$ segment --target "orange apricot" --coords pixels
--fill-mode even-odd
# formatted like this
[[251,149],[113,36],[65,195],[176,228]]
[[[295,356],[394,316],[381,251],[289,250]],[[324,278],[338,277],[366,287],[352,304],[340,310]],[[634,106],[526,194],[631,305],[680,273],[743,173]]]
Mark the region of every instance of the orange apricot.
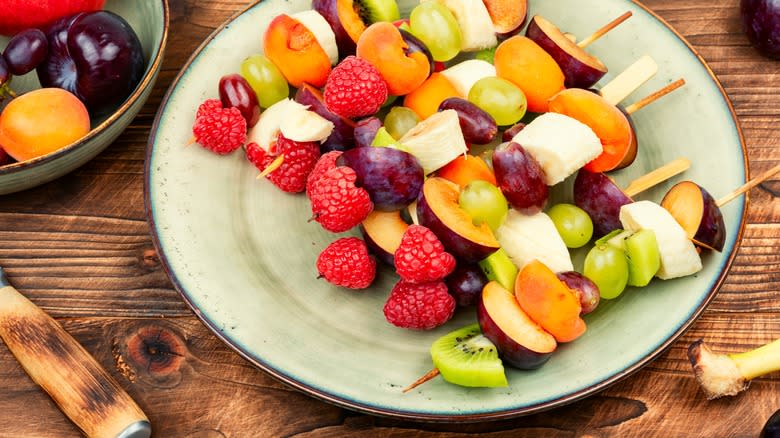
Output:
[[16,98],[7,105],[0,115],[0,148],[4,149],[9,155],[18,161],[28,160],[48,154],[71,144],[85,136],[90,130],[90,120],[88,111],[82,102],[70,92],[57,88],[44,88],[29,92]]
[[437,176],[441,177],[459,185],[462,188],[475,180],[481,180],[486,181],[494,185],[498,185],[494,174],[482,158],[471,155],[465,156],[460,156],[442,168],[437,172]]
[[413,110],[422,120],[437,112],[440,105],[444,100],[453,97],[461,97],[450,81],[445,76],[438,73],[433,73],[416,89],[405,96],[403,105]]
[[508,80],[520,88],[526,96],[528,103],[528,110],[537,113],[548,112],[548,100],[559,92],[564,89],[565,76],[555,60],[537,44],[528,38],[519,35],[510,38],[501,43],[496,50],[494,60],[497,76]]
[[582,335],[586,330],[586,323],[580,318],[581,304],[577,293],[566,286],[563,282],[559,280],[555,273],[538,260],[534,260],[523,268],[518,274],[515,284],[515,295],[522,309],[538,324],[546,331],[555,337],[558,342],[570,342]]
[[339,20],[344,30],[356,44],[361,35],[366,30],[366,25],[356,10],[353,0],[334,0],[336,3],[336,9]]
[[269,25],[264,36],[263,46],[265,56],[274,63],[288,82],[296,88],[305,83],[318,87],[324,86],[331,69],[331,63],[327,54],[317,41],[315,35],[303,24],[285,14],[280,14],[273,19]]
[[627,117],[616,107],[597,94],[581,89],[567,89],[554,96],[549,102],[549,111],[569,116],[590,127],[600,139],[604,150],[601,155],[586,165],[586,169],[592,172],[609,172],[631,162],[636,153],[636,144],[634,132]]
[[395,96],[406,95],[419,87],[428,77],[430,73],[430,64],[427,57],[421,52],[413,52],[407,53],[408,45],[404,40],[398,29],[391,22],[377,22],[368,27],[362,34],[358,40],[356,53],[358,57],[366,60],[378,70],[387,84],[390,94]]

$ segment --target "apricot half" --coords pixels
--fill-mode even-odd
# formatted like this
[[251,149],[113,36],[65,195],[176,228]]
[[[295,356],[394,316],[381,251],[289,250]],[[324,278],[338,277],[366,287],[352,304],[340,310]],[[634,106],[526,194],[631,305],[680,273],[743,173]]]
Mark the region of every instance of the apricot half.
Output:
[[634,132],[628,119],[622,111],[597,94],[581,89],[567,89],[554,96],[549,102],[549,111],[565,115],[575,119],[590,127],[600,139],[603,147],[603,153],[584,167],[591,172],[606,172],[624,167],[631,163],[636,155],[636,144]]
[[264,36],[263,46],[265,55],[277,66],[287,81],[297,89],[305,82],[319,88],[324,86],[331,69],[330,59],[325,51],[318,42],[315,36],[305,25],[285,14],[280,14],[273,19],[269,25]]
[[411,51],[409,46],[403,38],[399,30],[390,22],[379,22],[371,25],[363,32],[357,43],[357,56],[366,60],[378,70],[387,84],[390,94],[395,96],[406,95],[419,87],[428,77],[430,73],[430,62],[423,52]]
[[564,89],[565,76],[558,64],[548,53],[532,40],[523,36],[515,36],[506,40],[497,47],[494,60],[497,76],[508,80],[520,88],[526,96],[529,111],[537,113],[548,112],[548,100]]
[[4,149],[9,155],[18,161],[30,160],[58,150],[84,137],[90,131],[90,121],[88,112],[84,104],[75,96],[69,92],[58,88],[45,88],[32,91],[16,98],[7,105],[0,115],[0,148]]
[[462,97],[458,92],[450,81],[443,75],[439,73],[432,73],[420,86],[405,96],[403,105],[413,110],[422,120],[437,112],[441,103],[447,99],[453,97]]

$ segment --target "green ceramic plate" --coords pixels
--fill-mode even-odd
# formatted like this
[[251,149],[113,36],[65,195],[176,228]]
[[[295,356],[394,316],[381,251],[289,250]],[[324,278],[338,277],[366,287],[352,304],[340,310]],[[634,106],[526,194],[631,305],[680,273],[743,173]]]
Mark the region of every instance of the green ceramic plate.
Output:
[[[396,328],[385,322],[381,308],[396,278],[385,268],[372,289],[357,293],[332,287],[316,279],[315,262],[318,253],[336,237],[308,221],[310,209],[305,197],[284,194],[269,183],[256,180],[257,171],[239,152],[223,158],[198,147],[186,147],[197,106],[204,99],[216,96],[219,76],[237,71],[243,57],[261,51],[261,35],[274,15],[308,9],[309,0],[268,0],[251,7],[216,32],[199,49],[171,87],[157,117],[148,150],[146,200],[155,243],[174,284],[204,323],[247,360],[278,378],[318,398],[364,412],[421,420],[474,421],[511,417],[562,405],[596,392],[638,370],[658,356],[685,331],[713,298],[734,256],[744,223],[745,200],[739,199],[723,209],[728,235],[724,253],[704,255],[704,270],[694,277],[665,282],[657,280],[644,290],[630,290],[587,317],[588,332],[574,343],[561,346],[544,368],[531,372],[508,370],[508,389],[465,389],[436,379],[403,396],[400,389],[432,368],[428,350],[433,339],[476,320],[474,310],[459,311],[454,320],[438,330],[420,333]],[[635,17],[590,48],[612,69],[605,82],[642,55],[651,54],[661,67],[658,75],[628,99],[630,103],[682,76],[689,82],[685,88],[636,114],[640,151],[634,166],[613,175],[620,184],[681,155],[692,159],[693,166],[686,176],[703,184],[716,198],[745,182],[746,161],[741,135],[729,102],[715,78],[690,47],[662,21],[640,5],[627,0],[531,0],[531,14],[543,14],[574,34],[584,35],[629,9]],[[672,182],[639,196],[659,202]],[[402,10],[409,11],[415,1],[401,1]]]

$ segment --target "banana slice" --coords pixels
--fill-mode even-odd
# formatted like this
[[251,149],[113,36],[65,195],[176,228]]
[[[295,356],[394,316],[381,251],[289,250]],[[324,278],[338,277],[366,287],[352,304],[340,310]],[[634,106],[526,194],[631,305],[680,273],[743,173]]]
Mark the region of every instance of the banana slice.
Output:
[[331,65],[337,65],[339,56],[337,43],[334,32],[326,20],[316,10],[308,10],[291,15],[291,17],[304,25],[314,36],[329,58]]
[[619,216],[625,230],[636,231],[643,229],[650,229],[655,233],[661,258],[661,266],[656,276],[664,280],[686,276],[696,273],[702,269],[701,259],[693,244],[684,230],[671,215],[668,211],[659,205],[649,201],[642,201],[622,206]]
[[496,46],[498,44],[493,24],[487,9],[482,0],[438,0],[452,12],[456,19],[461,30],[462,36],[462,45],[461,50],[468,52],[477,51]]
[[283,119],[280,126],[280,130],[285,137],[291,140],[301,142],[321,142],[326,140],[330,135],[334,128],[334,124],[313,111],[306,110],[302,111],[294,111]]
[[591,128],[575,119],[567,116],[555,113],[547,113],[538,117],[515,136],[512,141],[518,143],[530,153],[538,162],[546,174],[546,184],[552,186],[564,180],[601,154],[603,149],[600,139]]
[[431,173],[447,164],[459,156],[467,153],[468,149],[465,143],[461,129],[458,116],[456,110],[446,110],[432,115],[418,124],[404,135],[399,141],[407,151],[416,157],[422,166],[426,175]]
[[473,59],[462,62],[442,71],[441,74],[447,78],[452,84],[455,89],[462,97],[466,98],[471,88],[477,81],[486,77],[496,77],[496,68],[487,61]]
[[306,112],[308,108],[290,99],[283,99],[266,109],[261,115],[257,123],[253,128],[249,130],[247,137],[247,143],[256,143],[262,148],[268,151],[270,147],[276,140],[282,124],[284,120],[297,112]]
[[573,266],[569,252],[550,217],[544,213],[540,213],[530,216],[525,215],[511,208],[504,223],[496,232],[496,236],[501,246],[515,265],[520,269],[534,260],[538,260],[555,272],[573,271]]

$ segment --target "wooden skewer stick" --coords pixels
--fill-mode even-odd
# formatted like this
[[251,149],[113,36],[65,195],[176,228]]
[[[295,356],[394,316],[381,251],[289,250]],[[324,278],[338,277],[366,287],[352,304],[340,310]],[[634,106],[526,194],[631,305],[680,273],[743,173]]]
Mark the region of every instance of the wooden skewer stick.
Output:
[[639,110],[654,102],[675,90],[685,85],[685,79],[680,79],[655,92],[641,100],[625,108],[626,113],[630,115]]
[[780,172],[780,163],[769,170],[748,182],[744,185],[720,199],[716,201],[717,206],[721,207],[727,204],[737,197],[764,182],[771,177]]
[[439,370],[436,367],[402,390],[402,393],[406,393],[434,378],[440,374]]
[[613,105],[617,105],[624,100],[632,93],[654,76],[658,71],[658,66],[652,57],[645,55],[639,59],[603,87],[601,88],[600,93],[602,97]]
[[581,48],[585,48],[594,42],[599,39],[632,16],[632,12],[628,11],[616,19],[609,23],[604,26],[577,44]]
[[640,193],[689,169],[691,165],[690,159],[680,157],[657,169],[634,180],[623,190],[626,195],[631,198]]

